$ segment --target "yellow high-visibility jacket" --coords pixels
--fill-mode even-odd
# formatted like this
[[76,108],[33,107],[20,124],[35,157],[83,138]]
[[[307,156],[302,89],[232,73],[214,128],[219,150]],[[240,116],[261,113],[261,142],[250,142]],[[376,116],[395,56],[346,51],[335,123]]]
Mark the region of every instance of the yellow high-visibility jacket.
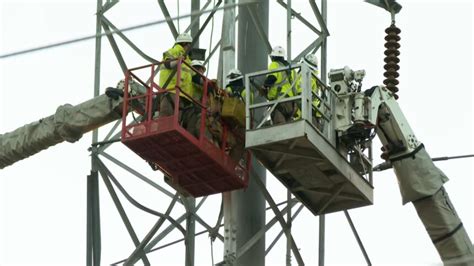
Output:
[[[180,89],[192,97],[194,92],[193,88],[192,79],[192,70],[186,65],[182,63],[181,68]],[[162,65],[160,70],[159,81],[159,86],[165,89],[169,89],[169,93],[175,93],[175,87],[177,83],[177,71],[171,79],[166,88],[163,87],[168,78],[175,69],[169,69]],[[163,54],[163,61],[168,60],[176,59],[180,57],[185,55],[185,51],[183,47],[179,44],[175,44],[174,46]],[[191,60],[187,54],[184,60],[186,63],[191,64]],[[188,98],[183,93],[179,96]]]
[[[270,89],[268,90],[267,95],[267,100],[274,100],[283,95],[291,88],[291,83],[294,83],[295,73],[293,69],[290,73],[289,69],[288,71],[282,71],[274,73],[267,75],[267,77],[273,75],[276,79],[276,81]],[[272,61],[267,70],[273,70],[286,66],[282,63],[277,61]],[[286,97],[291,97],[296,95],[296,88],[294,88],[290,91],[289,91]]]
[[[319,95],[320,90],[317,84],[317,80],[315,76],[316,76],[320,73],[316,70],[312,72],[311,79],[311,89],[313,94],[315,94]],[[317,108],[319,108],[320,103],[319,99],[313,96],[312,95],[313,99],[312,103],[313,105],[313,114],[317,117],[321,117],[321,113],[317,112]],[[300,74],[297,79],[296,88],[297,86],[297,91],[298,95],[301,94],[303,89],[301,84],[302,80],[302,76]],[[301,110],[298,109],[298,110],[296,114],[296,118],[300,118],[301,116]]]

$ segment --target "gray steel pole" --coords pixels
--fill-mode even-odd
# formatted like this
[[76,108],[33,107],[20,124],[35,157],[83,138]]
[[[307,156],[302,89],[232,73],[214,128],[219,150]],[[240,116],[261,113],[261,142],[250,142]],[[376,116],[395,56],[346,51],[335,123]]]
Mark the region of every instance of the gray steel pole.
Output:
[[[240,191],[232,192],[232,198],[234,217],[237,227],[237,250],[243,245],[255,234],[260,230],[265,227],[265,199],[254,180],[259,176],[261,181],[265,184],[266,180],[266,170],[252,157],[252,162],[249,186],[245,191]],[[238,65],[243,74],[267,69],[268,55],[265,44],[259,36],[256,27],[254,27],[251,16],[246,6],[239,6],[238,37]],[[251,249],[242,256],[237,259],[235,265],[265,265],[265,239],[263,236]],[[263,30],[268,36],[268,26],[269,0],[240,0],[239,3],[257,2],[250,6],[260,20],[262,25]]]
[[[200,16],[202,15],[196,14],[196,13],[200,11],[200,0],[194,0],[192,1],[191,2],[191,11],[193,15],[191,15],[191,21],[197,21],[192,25],[191,30],[191,36],[196,36],[199,30],[200,26]],[[195,47],[199,47],[199,40],[196,40],[195,45]]]
[[[189,197],[185,199],[187,202],[187,208],[188,216],[186,220],[186,229],[185,244],[186,248],[185,257],[185,266],[193,266],[195,259],[195,225],[196,223],[194,214],[196,210],[195,211],[196,202],[194,197]],[[199,31],[200,25],[199,19],[201,15],[191,15],[191,21],[198,19],[196,23],[192,25],[191,30],[191,36],[196,36]],[[192,0],[191,3],[191,12],[194,14],[200,11],[200,0]],[[199,39],[194,41],[194,47],[199,47]]]
[[318,252],[319,256],[318,257],[318,265],[320,266],[324,266],[325,244],[325,215],[320,215],[319,218],[319,241]]
[[[235,60],[235,7],[224,9],[223,25],[222,29],[221,42],[221,48],[222,62],[220,62],[222,71],[219,75],[222,79],[222,87],[224,88],[226,82],[225,78],[228,72],[232,69],[236,67]],[[225,0],[224,5],[232,5],[236,3],[236,0]]]
[[[292,221],[291,214],[291,209],[290,205],[291,199],[291,195],[292,195],[290,190],[287,190],[288,209],[287,216],[287,220],[286,218],[288,228],[288,232],[291,234]],[[286,247],[286,264],[287,266],[291,266],[291,244],[292,246],[291,238],[288,238],[287,236]]]
[[[222,83],[221,85],[223,89],[226,84],[226,74],[232,69],[236,67],[235,62],[235,6],[224,10],[222,29],[218,74],[218,78]],[[233,199],[232,192],[224,192],[222,196],[223,200],[224,220],[224,252],[223,257],[225,262],[231,264],[235,262],[237,249],[236,242],[236,224],[233,211],[232,197]],[[225,0],[223,5],[235,4],[236,0]]]
[[186,221],[186,227],[185,244],[186,248],[185,257],[185,265],[188,266],[192,266],[194,265],[195,251],[195,223],[196,223],[194,214],[195,212],[195,198],[191,197],[184,199],[187,203],[186,202],[187,208],[187,213],[188,215]]
[[[87,236],[86,247],[86,265],[100,265],[101,249],[100,226],[99,192],[97,161],[97,150],[93,148],[91,159],[91,174],[87,178],[87,227],[86,232]],[[98,96],[100,92],[100,74],[101,52],[101,34],[102,0],[97,0],[96,27],[95,61],[94,74],[94,97]],[[98,130],[94,130],[92,136],[92,143],[96,143],[98,140]]]
[[291,24],[291,13],[292,13],[291,9],[292,7],[291,0],[287,0],[287,58],[290,63],[291,63],[292,56],[291,49],[292,49],[291,42],[292,27]]
[[[327,38],[324,38],[321,48],[321,79],[324,84],[328,83],[327,82]],[[325,25],[327,25],[327,0],[321,0],[322,6],[321,11],[323,20]]]
[[[319,220],[319,253],[318,266],[324,266],[325,250],[325,215],[320,215]],[[325,85],[327,81],[327,38],[324,38],[321,48],[321,80]],[[327,25],[327,0],[321,0],[322,9],[321,11],[324,23]],[[331,130],[332,128],[330,125],[329,129]]]
[[[292,55],[291,50],[292,48],[291,43],[292,25],[291,27],[292,5],[291,0],[287,0],[287,58],[291,65],[291,63]],[[287,237],[286,246],[286,264],[287,266],[291,266],[291,238]],[[291,225],[292,227],[291,220],[291,208],[289,207],[287,214],[287,224],[289,233],[291,234]],[[291,191],[287,189],[287,196],[288,206],[290,206],[291,198]]]

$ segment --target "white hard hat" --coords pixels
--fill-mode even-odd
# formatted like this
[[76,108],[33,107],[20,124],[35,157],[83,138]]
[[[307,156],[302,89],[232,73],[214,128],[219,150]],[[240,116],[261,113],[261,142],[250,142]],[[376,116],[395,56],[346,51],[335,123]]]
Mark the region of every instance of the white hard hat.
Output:
[[227,77],[227,82],[231,82],[236,80],[244,78],[240,70],[236,69],[231,69],[233,70],[230,70],[226,77]]
[[175,42],[178,43],[192,43],[193,39],[189,33],[182,33],[178,35]]
[[194,60],[191,62],[191,66],[194,67],[201,67],[205,69],[206,69],[206,68],[203,62],[199,60]]
[[318,68],[318,60],[316,55],[312,54],[309,54],[305,55],[302,61],[308,64],[313,70],[317,70]]
[[274,48],[273,46],[272,52],[271,50],[270,56],[281,57],[285,57],[286,55],[285,49],[281,46],[275,46]]

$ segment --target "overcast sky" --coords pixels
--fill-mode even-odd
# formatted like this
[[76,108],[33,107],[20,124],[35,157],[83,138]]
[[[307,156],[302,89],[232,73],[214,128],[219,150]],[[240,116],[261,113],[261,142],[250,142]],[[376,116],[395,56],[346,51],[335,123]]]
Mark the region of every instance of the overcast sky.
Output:
[[[412,1],[400,1],[404,8],[397,17],[397,26],[402,30],[399,104],[415,133],[432,157],[473,154],[473,79],[472,22],[473,6],[471,1]],[[0,170],[0,265],[85,265],[86,178],[90,170],[89,148],[92,134],[87,134],[79,142],[61,144]],[[93,97],[94,59],[94,40],[70,45],[0,60],[0,134],[53,114],[58,106],[66,103],[77,104]],[[403,205],[394,173],[390,170],[375,174],[374,205],[349,211],[374,265],[441,265],[439,257],[412,205]],[[0,54],[95,34],[95,1],[14,1],[0,0]],[[328,6],[328,27],[331,34],[328,45],[328,69],[347,66],[366,70],[365,89],[383,83],[384,29],[390,25],[389,13],[361,1],[331,0]],[[472,158],[435,163],[450,179],[445,187],[470,237],[474,239],[474,173]],[[101,180],[102,263],[107,264],[126,258],[133,250],[133,245]],[[366,265],[343,213],[334,213],[326,217],[326,265]],[[107,18],[119,28],[164,18],[155,0],[129,1],[123,0],[106,14]],[[295,239],[306,265],[317,265],[318,219],[305,209],[292,225]],[[103,158],[114,174],[137,200],[151,208],[164,212],[168,206],[170,199]],[[127,33],[128,37],[147,54],[157,59],[174,43],[166,23]],[[101,91],[123,78],[107,39],[103,37],[101,75]],[[122,145],[117,143],[107,152],[168,188],[159,173],[151,171],[146,163]],[[269,38],[272,45],[286,45],[286,12],[271,0]],[[163,265],[184,265],[184,243],[150,254],[150,260]],[[133,208],[121,197],[139,238],[143,238],[157,218]],[[294,19],[292,55],[297,54],[317,37]],[[211,265],[211,252],[208,236],[204,234],[196,239],[196,265]],[[220,196],[212,196],[198,213],[210,224],[215,224],[220,203]],[[212,34],[210,24],[202,37],[200,46],[209,50],[209,42],[217,43],[220,35],[221,13],[217,13]],[[267,258],[266,265],[285,265],[285,241],[281,240]],[[285,200],[286,192],[278,181],[268,173],[267,178],[268,188],[277,202]],[[122,41],[118,41],[129,68],[147,63],[128,48]],[[292,1],[295,8],[311,21],[317,23],[306,1]],[[222,260],[222,244],[216,240],[214,247],[214,262]],[[190,1],[180,1],[180,14],[189,14]],[[267,236],[267,247],[281,228],[276,225]],[[177,15],[177,2],[167,1],[172,16]],[[215,77],[218,62],[213,59],[209,76]],[[180,233],[173,233],[163,243],[180,238]],[[183,208],[177,207],[172,214],[175,218],[183,213]],[[190,22],[184,18],[179,24],[182,31]],[[108,132],[108,126],[99,132],[102,139]],[[382,161],[376,153],[375,164]],[[274,217],[269,211],[267,221]],[[377,142],[375,152],[381,146]]]

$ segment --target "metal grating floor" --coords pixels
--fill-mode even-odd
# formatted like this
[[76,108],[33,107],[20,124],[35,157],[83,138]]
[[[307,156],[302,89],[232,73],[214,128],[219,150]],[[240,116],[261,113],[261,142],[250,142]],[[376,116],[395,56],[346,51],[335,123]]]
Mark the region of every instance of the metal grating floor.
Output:
[[164,179],[174,188],[183,193],[198,197],[247,187],[246,177],[237,175],[238,165],[231,160],[229,156],[223,152],[217,147],[206,139],[198,140],[180,126],[175,127],[162,124],[172,120],[164,120],[163,121],[149,121],[157,124],[144,125],[140,124],[129,131],[133,133],[122,140],[124,144],[141,157],[147,161],[156,163],[168,178]]

